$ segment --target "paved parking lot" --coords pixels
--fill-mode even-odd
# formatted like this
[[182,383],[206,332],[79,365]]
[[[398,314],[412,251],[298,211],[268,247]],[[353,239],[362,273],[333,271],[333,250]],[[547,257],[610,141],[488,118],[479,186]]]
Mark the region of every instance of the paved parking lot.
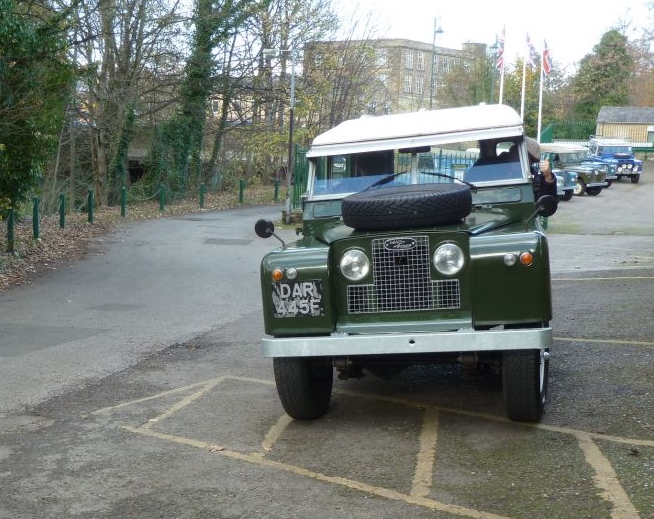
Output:
[[[566,519],[654,519],[654,307],[654,231],[646,214],[633,215],[628,190],[648,188],[648,183],[616,185],[598,197],[575,198],[551,220],[555,343],[552,353],[550,397],[542,424],[517,424],[504,419],[498,380],[466,374],[456,367],[417,367],[388,381],[375,378],[335,382],[335,393],[329,414],[313,422],[293,422],[283,412],[274,387],[271,363],[260,355],[261,319],[257,305],[203,332],[92,383],[86,383],[21,412],[0,416],[0,518],[303,518],[308,517],[525,519],[539,517]],[[615,232],[586,230],[617,202],[623,203],[620,221],[635,232]],[[561,232],[575,224],[577,235]]]

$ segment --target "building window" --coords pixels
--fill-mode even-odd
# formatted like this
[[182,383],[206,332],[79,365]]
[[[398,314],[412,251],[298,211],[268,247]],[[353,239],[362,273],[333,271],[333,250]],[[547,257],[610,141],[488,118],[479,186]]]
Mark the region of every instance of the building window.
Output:
[[322,67],[324,60],[323,55],[320,53],[316,53],[314,57],[314,62],[316,67]]
[[417,60],[416,69],[420,71],[424,71],[425,69],[425,59],[424,52],[420,51],[418,51],[417,56]]
[[420,95],[424,93],[424,78],[422,77],[417,77],[416,80],[415,89],[415,93]]
[[380,49],[376,50],[376,62],[377,66],[381,67],[385,67],[387,65],[388,61],[388,54],[386,49]]
[[433,59],[432,66],[434,73],[438,73],[439,69],[439,57],[437,54],[433,54]]
[[442,68],[443,72],[447,73],[450,69],[450,60],[448,56],[444,56],[442,60]]
[[403,92],[406,94],[411,94],[412,92],[412,87],[413,77],[410,75],[405,75],[403,85]]
[[388,87],[389,80],[387,74],[378,74],[377,77],[380,82],[383,86]]
[[413,69],[413,65],[414,55],[412,50],[407,50],[405,53],[405,68],[408,69]]

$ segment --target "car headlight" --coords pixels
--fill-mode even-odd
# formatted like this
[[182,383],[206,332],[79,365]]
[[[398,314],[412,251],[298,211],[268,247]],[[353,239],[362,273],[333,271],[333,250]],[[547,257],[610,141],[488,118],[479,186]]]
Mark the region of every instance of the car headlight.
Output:
[[349,249],[341,258],[339,266],[340,270],[344,277],[351,281],[359,281],[367,276],[370,270],[370,261],[363,251],[356,249]]
[[465,263],[465,257],[461,248],[457,245],[453,243],[444,243],[436,249],[433,255],[433,262],[434,266],[439,273],[443,275],[450,276],[457,274],[463,267]]
[[633,167],[633,165],[631,164],[629,164],[627,165],[628,169],[632,169]]

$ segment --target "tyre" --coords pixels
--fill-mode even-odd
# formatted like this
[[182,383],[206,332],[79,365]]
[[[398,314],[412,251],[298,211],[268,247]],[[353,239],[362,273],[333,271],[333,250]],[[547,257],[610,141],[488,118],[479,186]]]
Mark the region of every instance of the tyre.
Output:
[[548,351],[532,350],[525,350],[506,351],[503,355],[502,366],[502,373],[504,400],[507,414],[511,420],[526,422],[536,422],[540,420],[544,409],[546,399],[549,373],[549,366]]
[[443,183],[439,184],[398,186],[374,189],[353,194],[342,200],[342,216],[345,224],[357,230],[371,231],[384,230],[395,230],[439,225],[458,222],[471,213],[472,199],[470,189],[467,185]]
[[293,357],[291,358],[273,358],[273,364],[275,380],[279,398],[286,413],[293,418],[299,420],[309,420],[318,418],[324,415],[327,411],[331,397],[333,378],[333,369],[329,360],[312,358]]
[[562,196],[560,197],[562,201],[567,201],[571,200],[574,195],[574,190],[566,190]]
[[606,188],[612,187],[610,186],[613,184],[613,180],[611,179],[606,180],[607,183]]
[[577,182],[574,189],[574,195],[577,196],[582,196],[586,191],[586,185],[583,180],[577,178]]
[[638,183],[640,179],[640,174],[636,175],[632,175],[631,178],[631,182],[634,183]]
[[586,193],[590,196],[596,196],[600,194],[602,190],[602,187],[589,187],[586,189]]

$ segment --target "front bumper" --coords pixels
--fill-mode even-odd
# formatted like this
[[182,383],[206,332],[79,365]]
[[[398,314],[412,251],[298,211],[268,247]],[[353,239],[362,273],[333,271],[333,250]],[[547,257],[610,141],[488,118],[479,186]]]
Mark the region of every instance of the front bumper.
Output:
[[336,357],[366,355],[378,355],[438,353],[540,349],[550,348],[553,341],[551,327],[532,329],[496,330],[476,331],[472,330],[452,332],[365,334],[358,335],[348,334],[334,334],[330,336],[279,338],[263,338],[263,353],[265,357]]

